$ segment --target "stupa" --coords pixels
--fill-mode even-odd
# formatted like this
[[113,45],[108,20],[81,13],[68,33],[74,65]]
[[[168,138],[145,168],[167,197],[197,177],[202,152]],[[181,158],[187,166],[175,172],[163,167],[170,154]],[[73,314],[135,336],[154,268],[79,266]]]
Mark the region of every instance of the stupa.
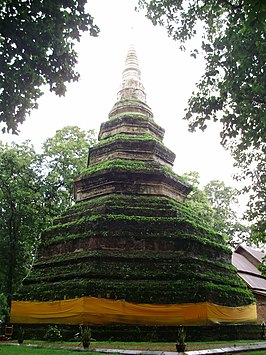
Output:
[[146,95],[135,49],[130,47],[126,59],[122,82],[116,102],[109,115],[109,119],[100,126],[99,141],[89,152],[88,165],[74,181],[76,203],[55,220],[52,226],[43,233],[37,260],[12,306],[11,319],[12,323],[115,324],[170,325],[198,325],[216,323],[252,322],[256,320],[256,309],[252,294],[238,276],[235,269],[231,264],[231,250],[227,247],[224,236],[207,227],[202,220],[197,219],[184,202],[191,189],[172,169],[176,155],[163,145],[164,129],[155,123],[151,109],[146,102]]

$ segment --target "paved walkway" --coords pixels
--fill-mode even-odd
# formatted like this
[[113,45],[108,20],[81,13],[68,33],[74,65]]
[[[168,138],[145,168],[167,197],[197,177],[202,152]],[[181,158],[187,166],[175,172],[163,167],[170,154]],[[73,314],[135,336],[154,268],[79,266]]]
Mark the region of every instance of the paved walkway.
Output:
[[[266,353],[266,342],[261,342],[259,343],[254,343],[250,345],[244,346],[237,346],[225,348],[217,349],[200,350],[192,351],[188,351],[181,354],[188,355],[202,355],[221,354],[225,354],[242,353],[254,350],[265,350],[265,355]],[[95,351],[109,354],[116,353],[127,355],[175,355],[180,354],[182,353],[172,352],[151,351],[137,350],[131,350],[111,349],[98,348],[93,350],[95,350]]]
[[[112,354],[135,355],[175,355],[179,354],[188,355],[201,355],[224,354],[231,354],[236,353],[236,354],[259,350],[265,350],[266,355],[266,342],[260,342],[258,343],[253,343],[249,345],[243,346],[237,346],[225,348],[204,350],[188,351],[183,353],[171,352],[156,351],[134,350],[111,349],[101,348],[95,348],[97,349],[90,348],[89,350],[108,354]],[[68,346],[46,346],[39,344],[24,344],[21,346],[30,347],[39,347],[37,348],[44,347],[50,348],[63,349],[74,350],[82,352],[88,351],[81,348],[82,347]],[[1,345],[20,346],[18,343],[2,342],[1,340],[0,345],[0,349]]]

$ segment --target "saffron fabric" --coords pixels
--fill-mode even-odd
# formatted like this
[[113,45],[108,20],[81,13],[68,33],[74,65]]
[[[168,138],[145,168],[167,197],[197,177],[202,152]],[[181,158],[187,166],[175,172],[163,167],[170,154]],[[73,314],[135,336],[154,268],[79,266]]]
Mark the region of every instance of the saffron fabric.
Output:
[[206,302],[199,303],[177,304],[166,304],[162,305],[154,304],[137,304],[131,303],[121,300],[114,300],[102,298],[89,297],[47,302],[19,301],[13,301],[11,309],[11,323],[38,324],[82,324],[95,325],[120,324],[143,325],[203,325],[225,323],[244,323],[257,321],[256,304],[238,307],[231,307],[218,305]]

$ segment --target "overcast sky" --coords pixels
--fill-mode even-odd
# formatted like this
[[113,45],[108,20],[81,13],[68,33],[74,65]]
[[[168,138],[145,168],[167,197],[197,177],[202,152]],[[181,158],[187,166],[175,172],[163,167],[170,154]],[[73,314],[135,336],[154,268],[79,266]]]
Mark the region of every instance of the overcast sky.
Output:
[[[76,48],[79,60],[77,68],[81,76],[80,81],[67,85],[67,92],[65,96],[60,98],[46,90],[44,95],[39,101],[39,108],[33,111],[20,128],[21,132],[19,137],[2,135],[3,141],[12,140],[19,142],[29,138],[38,150],[45,139],[53,136],[57,130],[69,125],[76,125],[85,130],[94,129],[98,132],[101,122],[106,121],[110,110],[115,102],[121,79],[128,47],[133,41],[135,46],[139,60],[143,83],[146,90],[148,104],[151,108],[156,122],[166,130],[164,144],[176,154],[174,171],[179,174],[194,170],[199,172],[203,184],[213,179],[223,180],[229,185],[237,185],[232,179],[233,168],[231,156],[219,145],[219,126],[213,124],[211,128],[204,132],[189,133],[187,122],[182,120],[188,99],[203,71],[204,63],[202,58],[195,59],[190,57],[188,52],[181,52],[178,44],[168,37],[165,29],[153,26],[150,21],[145,18],[142,12],[134,13],[135,0],[88,0],[87,8],[94,18],[101,31],[98,38],[90,37],[87,33],[83,34],[81,41]],[[191,46],[198,45],[197,40]],[[130,30],[133,24],[134,30]]]

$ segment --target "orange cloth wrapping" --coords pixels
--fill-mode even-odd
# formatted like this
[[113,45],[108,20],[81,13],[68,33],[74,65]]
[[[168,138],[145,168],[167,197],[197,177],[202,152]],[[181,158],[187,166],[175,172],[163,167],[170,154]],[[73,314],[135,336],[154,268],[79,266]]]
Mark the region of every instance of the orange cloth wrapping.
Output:
[[222,306],[205,302],[201,303],[153,305],[154,304],[135,304],[124,301],[90,297],[83,297],[81,298],[48,302],[13,301],[11,309],[11,323],[40,324],[44,323],[49,324],[81,324],[96,325],[119,324],[144,325],[204,325],[218,323],[236,323],[257,322],[256,304],[239,307],[232,307]]

